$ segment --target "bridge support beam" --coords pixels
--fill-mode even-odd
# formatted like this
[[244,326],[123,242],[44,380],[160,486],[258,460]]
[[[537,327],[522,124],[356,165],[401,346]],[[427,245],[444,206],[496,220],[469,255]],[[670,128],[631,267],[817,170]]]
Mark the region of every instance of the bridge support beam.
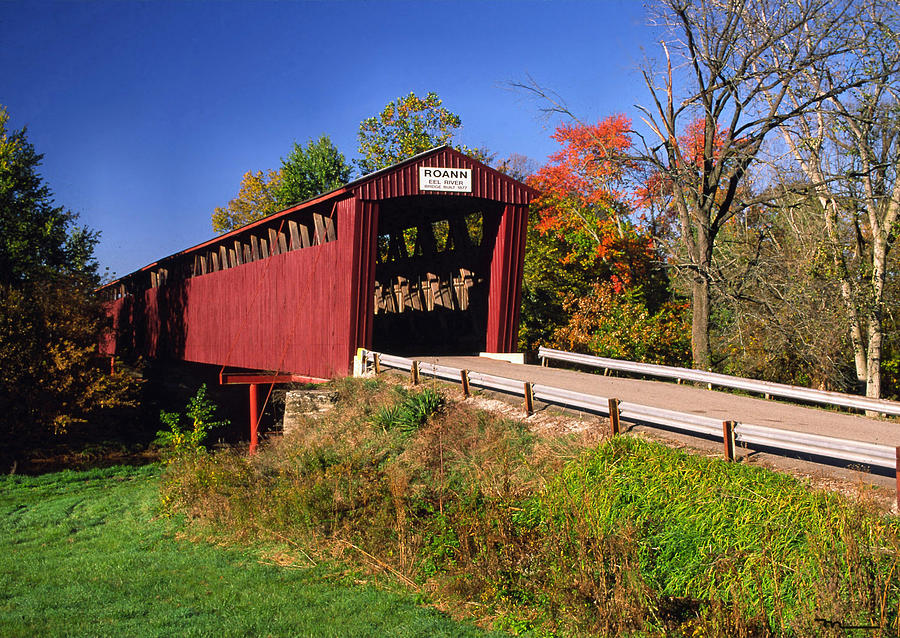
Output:
[[259,384],[251,383],[249,386],[249,414],[250,436],[250,442],[249,453],[252,455],[256,453],[258,442],[258,427],[260,418],[259,401],[259,391],[258,393]]
[[[280,372],[248,371],[225,372],[224,367],[219,374],[219,381],[221,385],[234,384],[247,384],[249,388],[249,419],[250,441],[249,454],[255,454],[258,446],[258,431],[263,409],[274,385],[288,383],[326,383],[328,379],[307,376],[297,374]],[[270,390],[261,404],[259,394],[259,386],[270,385]]]

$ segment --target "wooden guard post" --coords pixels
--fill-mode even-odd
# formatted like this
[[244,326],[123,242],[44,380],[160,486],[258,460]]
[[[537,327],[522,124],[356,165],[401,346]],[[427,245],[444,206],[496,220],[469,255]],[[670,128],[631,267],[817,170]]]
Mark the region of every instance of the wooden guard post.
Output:
[[463,392],[465,398],[470,398],[470,390],[469,379],[467,370],[464,369],[460,371],[461,381]]
[[380,374],[381,370],[380,361],[380,354],[376,352],[377,353],[373,353],[373,360],[375,375]]
[[734,430],[735,422],[731,421],[723,421],[723,428],[724,454],[726,461],[733,461],[735,458],[735,445]]
[[418,385],[420,381],[419,374],[419,362],[414,360],[411,363],[410,372],[412,381],[414,385]]
[[620,423],[619,400],[615,398],[611,398],[608,400],[609,408],[609,417],[611,433],[614,436],[620,434]]
[[524,393],[526,414],[529,416],[534,413],[534,399],[533,388],[532,383],[528,382],[524,382]]

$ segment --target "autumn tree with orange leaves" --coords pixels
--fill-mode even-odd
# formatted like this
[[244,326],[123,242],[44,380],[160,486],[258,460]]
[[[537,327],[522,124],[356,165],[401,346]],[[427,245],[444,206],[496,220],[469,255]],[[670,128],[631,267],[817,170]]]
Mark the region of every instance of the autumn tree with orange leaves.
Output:
[[687,327],[683,320],[683,307],[671,301],[666,277],[651,236],[633,218],[633,166],[623,159],[631,149],[630,122],[620,114],[591,125],[563,124],[551,136],[562,146],[528,182],[542,193],[533,203],[525,270],[522,346],[530,350],[540,342],[572,350],[660,363],[684,364]]

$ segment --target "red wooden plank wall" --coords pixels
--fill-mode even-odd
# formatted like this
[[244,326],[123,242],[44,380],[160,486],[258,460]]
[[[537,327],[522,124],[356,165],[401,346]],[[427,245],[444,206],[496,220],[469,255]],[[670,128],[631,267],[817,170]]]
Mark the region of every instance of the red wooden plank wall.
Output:
[[282,370],[319,377],[347,375],[353,344],[349,342],[350,300],[350,273],[345,264],[346,242],[338,241],[289,252],[258,261],[145,291],[141,300],[128,297],[114,301],[111,308],[120,330],[127,328],[118,338],[132,342],[137,352],[150,356],[170,355],[189,361],[265,370]]
[[349,342],[357,347],[371,348],[373,340],[375,268],[378,225],[378,206],[376,202],[363,201],[353,198],[337,203],[338,227],[343,227],[347,243],[349,243],[347,269],[351,275],[349,294],[350,295],[351,321],[349,332]]
[[491,260],[486,345],[486,352],[517,352],[518,326],[528,213],[528,206],[506,205],[504,209],[498,230]]

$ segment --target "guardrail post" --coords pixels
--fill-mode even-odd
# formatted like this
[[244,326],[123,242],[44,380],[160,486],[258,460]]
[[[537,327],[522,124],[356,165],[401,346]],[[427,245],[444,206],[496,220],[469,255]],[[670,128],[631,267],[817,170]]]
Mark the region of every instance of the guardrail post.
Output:
[[419,368],[419,361],[412,360],[410,370],[411,378],[414,385],[418,385],[420,381]]
[[611,432],[613,436],[620,434],[620,423],[619,400],[615,398],[611,398],[608,400],[609,410],[609,416]]
[[544,367],[548,367],[548,361],[547,357],[542,357],[541,360],[541,366]]
[[470,387],[469,383],[468,370],[464,369],[460,371],[461,383],[465,399],[470,397]]
[[534,412],[534,397],[532,383],[528,382],[524,382],[524,392],[526,415],[531,416]]
[[734,421],[723,421],[724,454],[727,461],[734,461],[735,453]]
[[381,370],[380,357],[380,353],[375,352],[373,355],[373,359],[374,371],[376,375],[380,374]]
[[365,376],[368,371],[368,354],[365,348],[358,348],[353,359],[352,377],[360,377]]

